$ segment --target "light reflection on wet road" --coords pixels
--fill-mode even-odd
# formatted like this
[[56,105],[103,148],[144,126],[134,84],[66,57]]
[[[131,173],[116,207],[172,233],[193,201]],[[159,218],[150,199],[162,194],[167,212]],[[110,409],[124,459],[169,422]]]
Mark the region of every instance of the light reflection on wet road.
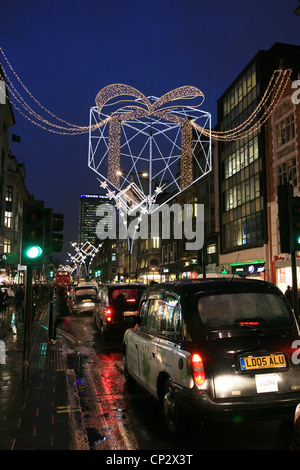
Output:
[[72,318],[69,327],[69,334],[78,340],[72,344],[69,356],[69,366],[75,369],[84,420],[91,449],[99,450],[137,450],[176,451],[225,450],[289,450],[291,431],[291,423],[285,423],[277,421],[228,424],[217,424],[206,427],[204,433],[201,432],[201,424],[196,422],[189,423],[186,430],[180,436],[172,437],[165,428],[161,411],[157,401],[146,392],[138,386],[129,393],[122,370],[121,339],[105,343],[101,340],[91,317]]

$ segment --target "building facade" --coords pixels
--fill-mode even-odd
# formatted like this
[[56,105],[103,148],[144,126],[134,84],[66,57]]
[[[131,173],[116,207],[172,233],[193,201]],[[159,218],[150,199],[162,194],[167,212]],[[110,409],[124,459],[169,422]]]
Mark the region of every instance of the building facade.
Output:
[[[272,268],[272,262],[269,252],[269,196],[267,181],[269,180],[268,151],[270,143],[269,129],[270,119],[253,133],[240,140],[224,142],[219,142],[218,146],[219,160],[219,194],[220,216],[220,263],[229,272],[273,281]],[[291,68],[295,71],[299,67],[300,61],[299,55],[300,47],[286,44],[274,44],[269,51],[259,51],[228,88],[218,101],[218,130],[223,131],[235,128],[249,117],[257,107],[265,92],[274,70],[281,68]],[[284,165],[280,169],[284,173]],[[275,118],[272,114],[271,120]]]
[[107,228],[109,231],[113,226],[113,218],[112,214],[108,214],[104,213],[101,216],[99,213],[99,207],[103,204],[111,204],[110,200],[107,196],[96,194],[86,194],[80,196],[79,209],[79,235],[78,242],[80,246],[87,242],[98,245],[101,241],[97,234],[98,227],[97,229],[98,223],[102,229],[101,220],[104,219],[108,225]]
[[[166,280],[190,278],[203,274],[223,272],[272,281],[284,291],[287,285],[292,283],[290,254],[281,252],[279,232],[278,209],[278,186],[287,183],[292,186],[294,196],[300,196],[300,102],[300,91],[295,96],[295,86],[299,83],[300,61],[300,46],[275,43],[268,51],[259,51],[246,66],[218,100],[218,122],[215,131],[225,131],[235,128],[246,121],[255,111],[267,88],[274,71],[280,68],[293,70],[290,81],[278,105],[261,127],[241,139],[215,142],[212,151],[213,164],[211,173],[172,201],[181,205],[190,203],[193,208],[198,204],[204,204],[205,233],[203,250],[188,253],[184,248],[185,239],[175,240],[170,219],[170,239],[163,239],[160,232],[158,240],[137,240],[129,258],[127,241],[116,241],[116,273],[124,279],[128,279],[128,270],[132,278],[148,282],[152,280]],[[297,257],[298,285],[300,278],[300,257]],[[193,210],[193,217],[197,219],[197,213]]]
[[[266,150],[268,210],[269,248],[270,276],[270,280],[277,285],[284,291],[288,285],[292,286],[292,275],[290,254],[282,252],[279,231],[278,206],[278,186],[289,185],[293,196],[300,196],[300,92],[298,100],[293,98],[296,89],[292,86],[296,83],[294,74],[279,104],[270,119],[270,124],[267,129],[267,146]],[[300,258],[298,253],[296,258],[298,287],[300,279]],[[300,80],[299,83],[298,90],[300,87]]]
[[20,263],[21,257],[20,257],[22,234],[23,202],[29,198],[28,192],[25,186],[25,167],[23,163],[18,163],[16,157],[9,155],[8,158],[7,173],[4,218],[4,254],[11,268],[16,272],[17,266]]

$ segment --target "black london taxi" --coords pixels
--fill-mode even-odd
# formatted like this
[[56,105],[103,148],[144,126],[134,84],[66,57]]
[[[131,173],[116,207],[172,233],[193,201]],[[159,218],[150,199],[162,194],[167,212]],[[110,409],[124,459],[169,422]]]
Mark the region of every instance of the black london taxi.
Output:
[[237,278],[211,279],[207,278],[188,281],[175,281],[155,285],[145,291],[141,299],[137,325],[125,332],[123,340],[123,368],[127,383],[137,382],[160,401],[170,432],[174,433],[181,429],[181,419],[189,410],[200,415],[202,421],[211,420],[223,421],[234,415],[257,420],[291,418],[300,399],[299,330],[295,316],[283,294],[275,285],[264,281]]
[[135,324],[135,321],[138,314],[138,309],[140,300],[143,293],[147,288],[146,284],[134,283],[111,283],[107,284],[103,284],[99,289],[99,301],[94,311],[94,318],[95,324],[100,333],[103,340],[108,340],[112,334],[119,335],[122,340],[124,332],[127,328]]

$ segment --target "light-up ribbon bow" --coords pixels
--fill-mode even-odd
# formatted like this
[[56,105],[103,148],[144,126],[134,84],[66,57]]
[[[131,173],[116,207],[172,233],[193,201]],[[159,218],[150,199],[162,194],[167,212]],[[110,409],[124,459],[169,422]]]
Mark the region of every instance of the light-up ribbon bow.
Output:
[[[97,95],[95,100],[98,110],[99,119],[101,116],[101,112],[104,106],[114,106],[120,103],[128,102],[128,100],[122,99],[109,104],[108,101],[124,96],[130,96],[134,98],[134,104],[122,106],[111,114],[110,118],[120,121],[125,121],[137,119],[153,115],[157,116],[166,120],[170,120],[179,123],[187,120],[171,114],[173,110],[184,107],[188,105],[169,105],[173,102],[181,99],[188,100],[200,98],[200,103],[192,107],[200,107],[205,98],[203,93],[198,88],[191,86],[183,86],[168,92],[152,103],[149,100],[145,95],[136,89],[128,85],[122,84],[111,84],[102,89]],[[132,111],[126,112],[120,112],[128,108]],[[107,115],[105,120],[107,122]]]

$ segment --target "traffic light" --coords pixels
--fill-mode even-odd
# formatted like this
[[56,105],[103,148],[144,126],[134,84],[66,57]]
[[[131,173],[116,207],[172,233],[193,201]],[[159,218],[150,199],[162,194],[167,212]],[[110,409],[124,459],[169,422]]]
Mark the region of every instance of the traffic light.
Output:
[[293,244],[293,249],[296,251],[300,251],[300,197],[294,197],[290,199],[291,215],[291,225]]
[[63,234],[56,232],[62,231],[64,224],[64,215],[60,214],[53,213],[53,209],[45,209],[46,216],[45,231],[45,252],[47,253],[58,252],[62,250],[63,244]]
[[44,250],[44,233],[45,213],[43,201],[25,201],[23,208],[23,216],[22,239],[22,264],[34,264],[42,257]]

